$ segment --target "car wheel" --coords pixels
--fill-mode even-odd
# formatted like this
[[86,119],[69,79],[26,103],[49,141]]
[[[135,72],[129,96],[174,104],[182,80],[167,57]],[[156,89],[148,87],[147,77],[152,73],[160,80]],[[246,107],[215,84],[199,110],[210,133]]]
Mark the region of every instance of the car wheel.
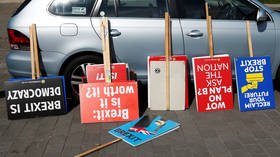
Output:
[[82,83],[87,83],[86,72],[86,67],[87,65],[100,64],[102,63],[102,58],[97,56],[91,55],[85,55],[87,56],[82,56],[74,59],[72,60],[68,63],[63,71],[63,74],[65,78],[67,90],[67,96],[69,96],[75,99],[76,100],[78,100],[79,96],[79,84]]

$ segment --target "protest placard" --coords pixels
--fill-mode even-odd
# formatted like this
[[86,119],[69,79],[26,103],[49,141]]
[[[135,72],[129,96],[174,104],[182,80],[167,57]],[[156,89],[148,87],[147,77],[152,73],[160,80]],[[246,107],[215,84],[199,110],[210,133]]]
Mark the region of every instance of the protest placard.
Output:
[[250,57],[241,57],[235,58],[235,69],[237,86],[238,98],[239,107],[240,111],[247,111],[267,109],[275,108],[275,104],[273,87],[271,65],[269,56],[262,56],[254,57],[253,52],[253,47],[250,29],[250,22],[246,20],[246,28],[248,44],[249,53]]
[[212,30],[212,20],[210,15],[209,17],[208,5],[206,1],[205,6],[208,37],[209,56],[196,57],[192,58],[193,70],[195,89],[197,108],[198,112],[202,112],[220,110],[232,109],[233,107],[232,80],[231,67],[230,56],[226,54],[224,55],[214,55],[214,50]]
[[171,24],[169,15],[167,11],[165,14],[165,56],[148,56],[148,105],[151,110],[185,110],[188,106],[188,85],[187,64],[187,56],[172,56],[171,53],[171,35],[170,26]]
[[260,110],[265,109],[275,108],[274,91],[273,92],[272,76],[270,60],[270,56],[264,56],[262,57],[250,57],[236,58],[235,61],[236,76],[239,107],[240,111]]
[[30,31],[30,46],[31,50],[30,54],[31,68],[31,74],[32,78],[21,78],[11,79],[5,83],[5,89],[8,119],[17,119],[34,117],[38,116],[42,116],[63,114],[67,112],[66,90],[64,76],[47,76],[41,77],[39,73],[45,70],[40,68],[39,65],[43,66],[43,62],[39,60],[40,53],[38,49],[37,33],[35,24],[32,24],[29,29]]
[[[93,65],[87,65],[86,69],[87,75],[87,82],[90,83],[103,82],[105,81],[104,66],[103,64],[97,64]],[[128,65],[124,63],[113,63],[115,64],[111,64],[111,72],[112,82],[121,82],[129,80],[129,77],[128,70],[129,72]]]
[[38,116],[57,115],[66,113],[67,109],[66,100],[64,96],[65,90],[64,85],[64,78],[59,76],[53,77],[42,78],[34,80],[29,79],[11,80],[5,83],[6,93],[6,98],[8,117],[10,119],[17,119],[34,117]]
[[126,82],[104,83],[94,83],[80,84],[80,99],[81,107],[80,105],[81,117],[81,123],[102,122],[127,121],[134,120],[139,117],[138,100],[138,95],[137,82],[132,81],[130,82]]
[[233,107],[232,81],[230,58],[228,55],[216,55],[212,57],[207,56],[203,57],[197,57],[193,58],[193,64],[194,74],[195,86],[196,96],[197,108],[198,112],[204,112],[208,111],[221,110],[232,109]]
[[[138,86],[136,81],[131,81],[124,79],[123,77],[124,81],[116,80],[116,82],[112,82],[114,79],[113,75],[115,71],[110,68],[114,66],[112,66],[110,57],[109,22],[107,17],[103,17],[101,23],[102,49],[103,47],[103,61],[104,65],[102,65],[103,72],[101,72],[104,76],[101,80],[97,78],[96,83],[92,83],[80,84],[79,87],[80,102],[81,122],[84,123],[105,122],[126,121],[134,120],[139,117],[138,98]],[[117,73],[124,75],[127,71],[127,67],[122,66]],[[93,77],[93,82],[95,79]]]

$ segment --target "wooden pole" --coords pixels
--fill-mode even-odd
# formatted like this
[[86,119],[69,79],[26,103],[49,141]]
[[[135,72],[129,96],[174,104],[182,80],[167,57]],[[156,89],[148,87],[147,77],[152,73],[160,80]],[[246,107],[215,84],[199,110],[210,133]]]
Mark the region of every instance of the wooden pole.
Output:
[[108,146],[118,142],[122,140],[121,139],[118,139],[111,141],[107,143],[96,147],[80,154],[74,156],[77,157],[82,157],[89,154],[104,148]]
[[33,25],[29,26],[30,40],[30,49],[31,63],[31,72],[32,78],[34,81],[35,77],[35,72],[34,57],[34,47],[33,34],[33,30],[32,26]]
[[109,34],[110,36],[109,27],[108,18],[106,17],[102,17],[101,28],[102,47],[103,49],[103,60],[104,66],[105,82],[107,83],[111,83],[112,79],[111,78],[111,68],[110,61],[111,63],[110,52],[110,47]]
[[34,51],[35,65],[36,77],[39,78],[40,76],[39,62],[38,53],[38,47],[37,34],[36,25],[34,24],[32,24],[33,35]]
[[214,51],[213,40],[212,25],[212,19],[210,15],[209,17],[209,13],[208,4],[206,1],[205,6],[206,15],[207,25],[208,40],[209,54],[211,58],[214,56]]
[[250,27],[250,22],[248,21],[246,21],[246,26],[247,38],[249,50],[249,53],[250,57],[253,57],[253,50],[252,41]]
[[166,67],[166,109],[169,110],[170,110],[170,61],[171,51],[170,28],[170,17],[167,11],[165,14],[165,53],[166,65],[165,63]]

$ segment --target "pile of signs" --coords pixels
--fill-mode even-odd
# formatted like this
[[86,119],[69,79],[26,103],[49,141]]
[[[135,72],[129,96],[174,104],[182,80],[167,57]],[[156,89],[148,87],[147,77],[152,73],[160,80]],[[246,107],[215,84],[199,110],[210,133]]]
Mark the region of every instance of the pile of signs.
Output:
[[[160,117],[152,120],[148,117],[135,120],[139,117],[138,94],[138,86],[136,81],[130,78],[131,73],[126,63],[119,63],[111,64],[109,20],[105,17],[102,17],[101,26],[101,32],[103,55],[103,64],[95,65],[89,65],[86,67],[87,75],[87,83],[79,84],[81,123],[111,122],[124,121],[133,121],[112,130],[109,132],[119,138],[123,138],[123,136],[130,136],[123,140],[135,146],[179,128],[179,124],[172,121],[167,121]],[[12,79],[5,83],[5,89],[8,117],[10,119],[17,119],[41,116],[64,114],[67,110],[66,96],[64,77],[59,76],[47,77],[40,77],[40,71],[39,64],[43,64],[39,57],[36,29],[34,23],[30,28],[31,66],[32,79],[28,78]],[[187,56],[171,56],[171,47],[170,18],[167,12],[165,15],[165,56],[148,56],[148,102],[151,110],[184,110],[189,107],[188,103],[188,85]],[[208,11],[208,4],[205,4],[209,50],[209,56],[192,57],[193,71],[197,109],[198,112],[203,112],[233,109],[233,101],[232,78],[230,57],[228,54],[214,55],[214,51],[212,29],[212,21]],[[252,41],[250,31],[250,23],[246,22],[247,33],[250,57],[245,58],[241,57],[235,58],[235,68],[237,84],[238,98],[240,111],[248,111],[275,108],[270,60],[270,56],[260,57],[253,57]],[[117,142],[122,139],[117,139],[77,156],[82,156]],[[138,137],[138,132],[146,134]],[[137,138],[137,142],[132,136]]]
[[101,31],[103,54],[103,65],[91,65],[87,66],[87,71],[88,83],[84,84],[80,84],[79,88],[80,96],[81,123],[105,122],[128,121],[134,120],[139,117],[138,100],[138,91],[137,82],[129,79],[128,65],[124,63],[111,64],[110,50],[109,27],[109,23],[107,18],[103,16],[101,24]]
[[[87,83],[80,85],[80,99],[81,121],[83,123],[129,121],[139,118],[138,93],[137,81],[130,79],[131,73],[126,63],[117,63],[111,64],[109,22],[107,18],[103,17],[101,23],[101,31],[103,55],[103,60],[104,64],[92,65],[87,65]],[[50,77],[40,77],[40,71],[39,64],[43,64],[39,57],[36,28],[33,24],[30,28],[31,66],[32,79],[12,79],[5,83],[8,119],[16,119],[34,117],[44,115],[53,115],[62,114],[67,112],[67,105],[65,97],[66,92],[64,78],[60,76]],[[187,56],[171,56],[171,36],[170,28],[171,22],[168,12],[165,15],[165,56],[148,56],[148,102],[151,110],[184,110],[189,107],[188,103],[188,85]],[[192,58],[193,71],[197,109],[198,112],[203,112],[233,109],[233,101],[232,78],[230,57],[228,54],[214,55],[214,51],[212,29],[212,22],[208,9],[208,5],[206,2],[205,7],[207,25],[209,52],[209,56],[201,56]],[[250,31],[250,23],[246,22],[247,33],[250,57],[244,58],[239,57],[235,59],[235,66],[237,85],[239,107],[241,111],[246,111],[275,108],[270,60],[270,56],[260,57],[253,57],[252,41]]]
[[38,45],[37,40],[36,26],[34,23],[30,28],[30,37],[31,59],[31,67],[32,79],[28,78],[24,78],[12,79],[5,83],[5,91],[7,107],[8,119],[15,119],[28,118],[40,116],[57,115],[66,113],[67,111],[66,92],[65,87],[64,76],[40,77],[40,72],[39,63],[43,64],[39,59]]

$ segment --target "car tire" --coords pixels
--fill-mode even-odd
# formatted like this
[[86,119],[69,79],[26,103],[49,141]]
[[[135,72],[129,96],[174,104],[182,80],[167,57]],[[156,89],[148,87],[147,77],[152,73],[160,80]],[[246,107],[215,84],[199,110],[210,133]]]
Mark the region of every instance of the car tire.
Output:
[[70,61],[65,67],[62,73],[64,75],[67,89],[67,97],[72,99],[71,103],[72,102],[76,104],[80,103],[79,102],[79,84],[82,83],[87,83],[86,76],[86,65],[98,64],[102,64],[102,57],[93,55],[85,55],[83,56],[77,57]]

